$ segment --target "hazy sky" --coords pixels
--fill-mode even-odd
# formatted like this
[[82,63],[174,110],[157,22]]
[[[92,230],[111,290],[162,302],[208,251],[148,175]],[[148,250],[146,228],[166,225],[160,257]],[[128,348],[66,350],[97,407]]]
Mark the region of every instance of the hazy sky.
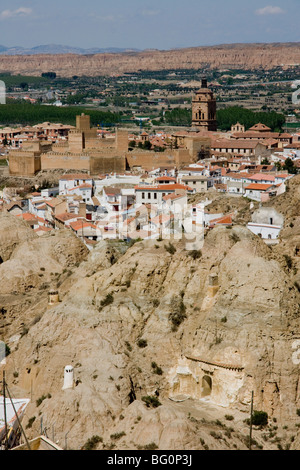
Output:
[[46,44],[61,44],[86,48],[93,47],[149,48],[164,49],[183,47],[242,42],[291,42],[300,41],[300,0],[216,0],[115,0],[111,1],[95,0],[0,0],[0,45],[30,47]]

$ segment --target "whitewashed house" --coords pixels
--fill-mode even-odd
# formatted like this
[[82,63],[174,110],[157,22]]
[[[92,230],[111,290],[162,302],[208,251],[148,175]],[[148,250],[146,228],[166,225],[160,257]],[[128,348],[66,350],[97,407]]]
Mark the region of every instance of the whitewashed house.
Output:
[[249,199],[261,202],[265,202],[267,201],[272,197],[277,195],[277,191],[276,186],[275,184],[269,184],[253,183],[245,187],[245,192],[244,196],[249,198]]
[[171,194],[177,194],[185,195],[189,192],[192,192],[191,188],[181,184],[164,184],[166,185],[148,186],[139,186],[135,187],[136,199],[136,204],[150,204],[157,205],[162,207],[163,203],[163,198]]
[[59,195],[68,195],[70,191],[77,187],[84,185],[89,185],[93,187],[94,185],[94,180],[89,175],[85,174],[68,174],[62,176],[59,181]]
[[252,222],[247,225],[248,228],[251,232],[265,240],[274,240],[278,239],[284,223],[284,217],[273,208],[266,207],[258,209],[253,215],[252,218]]
[[82,201],[87,204],[93,205],[93,199],[92,201],[93,195],[93,188],[92,184],[84,183],[80,185],[73,188],[69,190],[69,194],[75,195],[81,197]]

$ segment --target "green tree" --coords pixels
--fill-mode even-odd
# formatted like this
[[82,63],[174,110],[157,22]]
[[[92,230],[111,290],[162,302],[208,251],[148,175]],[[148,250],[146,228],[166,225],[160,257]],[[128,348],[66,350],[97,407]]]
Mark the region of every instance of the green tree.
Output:
[[175,126],[179,126],[190,127],[192,123],[192,113],[191,109],[189,109],[175,108],[175,109],[168,111],[166,111],[164,118],[166,124],[168,125]]
[[24,82],[21,82],[19,86],[21,87],[19,88],[21,88],[25,91],[26,90],[27,92],[28,88],[28,83]]
[[54,72],[45,72],[47,73],[42,73],[41,76],[45,78],[55,79],[56,77],[56,73]]
[[295,166],[293,161],[289,158],[287,158],[284,164],[283,169],[287,171],[288,171],[289,174],[297,174],[298,172],[298,170],[296,166]]
[[236,106],[223,109],[217,110],[217,116],[218,128],[221,130],[230,130],[232,125],[239,122],[245,126],[246,130],[250,128],[254,125],[260,122],[271,128],[274,131],[281,130],[285,122],[285,115],[277,113],[273,111],[271,112],[254,112],[250,110]]

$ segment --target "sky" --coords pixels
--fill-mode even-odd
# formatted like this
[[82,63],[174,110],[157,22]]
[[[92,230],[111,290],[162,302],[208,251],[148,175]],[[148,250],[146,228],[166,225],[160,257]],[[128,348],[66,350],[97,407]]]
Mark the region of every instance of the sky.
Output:
[[115,0],[111,1],[93,0],[0,0],[0,44],[9,47],[17,46],[30,47],[48,44],[61,44],[75,47],[90,48],[94,47],[103,48],[111,47],[145,49],[168,49],[233,43],[272,42],[300,42],[300,0],[183,0]]

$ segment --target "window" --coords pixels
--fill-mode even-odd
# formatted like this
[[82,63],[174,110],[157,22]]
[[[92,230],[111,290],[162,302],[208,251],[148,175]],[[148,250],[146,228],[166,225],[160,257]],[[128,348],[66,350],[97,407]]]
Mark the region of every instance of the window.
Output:
[[145,199],[145,193],[143,191],[142,195],[142,199]]
[[148,193],[148,199],[151,199],[151,193]]
[[154,199],[157,199],[157,193],[154,193]]

